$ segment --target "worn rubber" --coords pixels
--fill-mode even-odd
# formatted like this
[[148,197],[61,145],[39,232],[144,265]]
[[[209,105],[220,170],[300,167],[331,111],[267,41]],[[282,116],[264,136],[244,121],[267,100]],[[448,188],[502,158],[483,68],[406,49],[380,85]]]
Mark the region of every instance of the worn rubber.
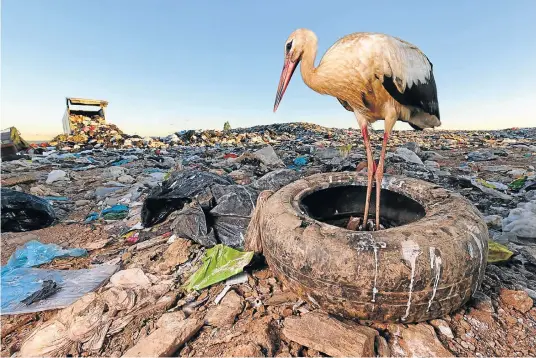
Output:
[[483,280],[488,250],[488,230],[481,214],[471,203],[460,195],[424,181],[398,176],[385,175],[381,187],[405,195],[421,204],[425,210],[424,218],[406,225],[373,232],[357,232],[326,224],[313,219],[301,211],[299,204],[301,198],[314,191],[336,185],[366,185],[366,178],[349,172],[317,174],[294,182],[277,191],[267,200],[260,219],[260,232],[263,252],[272,270],[289,288],[305,300],[333,314],[364,320],[391,322],[417,322],[436,318],[456,310],[469,300]]

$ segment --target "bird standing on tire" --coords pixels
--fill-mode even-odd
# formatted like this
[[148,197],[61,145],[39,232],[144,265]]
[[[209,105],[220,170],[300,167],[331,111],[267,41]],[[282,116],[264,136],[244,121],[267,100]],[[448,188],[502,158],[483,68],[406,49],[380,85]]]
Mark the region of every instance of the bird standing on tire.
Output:
[[[416,130],[441,126],[438,103],[437,92],[432,63],[417,47],[401,39],[380,33],[353,33],[342,38],[329,48],[316,68],[314,64],[317,51],[317,37],[312,31],[305,29],[298,29],[289,36],[284,46],[284,64],[274,104],[275,113],[297,66],[301,61],[301,74],[306,85],[318,93],[330,95],[336,98],[346,110],[353,112],[361,129],[367,154],[368,178],[367,192],[363,220],[363,228],[367,227],[367,222],[373,177],[376,181],[376,229],[380,229],[380,193],[384,170],[384,162],[387,142],[395,122],[399,120],[406,122]],[[384,120],[385,128],[379,163],[376,169],[372,153],[368,132],[368,126],[378,120]]]

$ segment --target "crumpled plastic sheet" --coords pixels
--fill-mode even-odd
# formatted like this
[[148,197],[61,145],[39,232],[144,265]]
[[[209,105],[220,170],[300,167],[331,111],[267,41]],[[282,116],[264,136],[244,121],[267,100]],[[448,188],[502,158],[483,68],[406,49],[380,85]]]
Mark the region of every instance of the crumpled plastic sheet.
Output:
[[80,248],[64,249],[55,244],[44,244],[35,240],[33,240],[26,243],[21,247],[17,248],[15,252],[11,256],[6,265],[2,266],[1,273],[3,278],[5,272],[18,268],[37,266],[52,261],[54,258],[59,257],[71,256],[76,257],[87,255],[87,250]]
[[[103,264],[90,269],[72,270],[53,270],[30,268],[20,268],[12,270],[2,275],[1,290],[1,315],[29,313],[64,308],[68,306],[87,293],[96,289],[119,269],[119,266]],[[58,292],[47,298],[29,305],[20,302],[36,291],[40,290],[45,280],[52,280],[61,288]]]
[[228,246],[241,249],[244,247],[244,237],[258,196],[258,192],[251,188],[239,185],[227,185],[229,186],[214,185],[212,189],[217,205],[210,211],[210,215],[214,218],[214,228],[216,235],[220,242]]
[[[66,307],[82,295],[95,289],[116,271],[119,267],[108,265],[102,265],[93,269],[79,270],[52,270],[31,268],[51,261],[55,258],[69,256],[77,257],[87,255],[87,250],[79,248],[64,249],[54,244],[43,244],[38,241],[33,240],[28,242],[23,246],[18,248],[8,261],[6,265],[1,267],[1,315],[10,314],[27,313]],[[35,292],[41,289],[44,280],[51,280],[61,287],[60,291],[48,298],[28,306],[21,302]]]
[[192,202],[189,206],[185,206],[177,215],[177,217],[172,225],[173,232],[178,236],[192,240],[204,246],[211,247],[217,244],[213,229],[208,229],[205,214],[203,211],[201,206],[196,202]]
[[239,251],[221,244],[219,244],[206,251],[202,259],[203,264],[189,279],[186,286],[186,290],[199,290],[227,279],[243,271],[244,267],[249,264],[253,257],[254,252],[245,252]]
[[233,183],[232,179],[207,172],[196,170],[184,170],[175,172],[161,186],[154,189],[144,202],[141,214],[143,227],[149,227],[161,222],[172,212],[178,210],[182,209],[185,204],[190,202],[198,195],[206,192],[206,189],[215,184],[229,185]]

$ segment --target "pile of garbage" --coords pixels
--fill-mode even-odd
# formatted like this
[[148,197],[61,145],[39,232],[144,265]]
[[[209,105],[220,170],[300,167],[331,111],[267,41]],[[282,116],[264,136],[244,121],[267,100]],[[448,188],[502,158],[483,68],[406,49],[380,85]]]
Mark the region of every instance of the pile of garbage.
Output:
[[69,116],[69,121],[71,130],[70,134],[62,134],[55,137],[49,144],[52,146],[67,150],[87,149],[87,146],[96,147],[103,147],[108,148],[122,145],[124,142],[123,133],[118,127],[113,124],[107,124],[104,118],[97,114],[90,117],[79,114],[73,114]]
[[[374,324],[367,326],[326,316],[314,304],[297,298],[273,274],[262,258],[244,250],[244,238],[260,193],[265,190],[276,190],[293,181],[320,172],[357,171],[357,175],[366,175],[365,154],[360,132],[350,129],[331,129],[309,124],[292,123],[217,131],[184,131],[162,138],[138,138],[120,134],[121,139],[98,141],[98,135],[78,143],[72,139],[48,145],[28,153],[28,159],[13,160],[2,164],[2,355],[41,356],[89,355],[120,356],[168,356],[174,354],[194,356],[223,356],[418,355],[536,355],[536,226],[536,128],[495,131],[398,131],[390,138],[385,172],[428,180],[466,197],[482,212],[489,227],[490,239],[486,276],[480,291],[463,310],[437,320],[415,324]],[[376,147],[381,144],[382,132],[373,131],[370,138]],[[31,277],[39,277],[39,285],[27,283]],[[74,282],[79,282],[78,295],[73,295]],[[82,131],[90,128],[85,121]]]

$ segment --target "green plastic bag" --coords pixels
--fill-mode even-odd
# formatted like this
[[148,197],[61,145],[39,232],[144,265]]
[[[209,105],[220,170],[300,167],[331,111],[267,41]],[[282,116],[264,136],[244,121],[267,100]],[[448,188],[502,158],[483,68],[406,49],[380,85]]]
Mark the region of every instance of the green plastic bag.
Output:
[[187,291],[195,290],[199,290],[222,281],[243,271],[243,269],[253,258],[254,252],[242,252],[221,244],[219,244],[207,250],[202,258],[203,264],[188,280],[186,287]]
[[513,254],[507,247],[491,240],[488,240],[488,263],[495,263],[504,262],[509,260]]
[[508,185],[511,190],[515,191],[519,191],[525,185],[527,178],[528,177],[524,176],[513,181]]

